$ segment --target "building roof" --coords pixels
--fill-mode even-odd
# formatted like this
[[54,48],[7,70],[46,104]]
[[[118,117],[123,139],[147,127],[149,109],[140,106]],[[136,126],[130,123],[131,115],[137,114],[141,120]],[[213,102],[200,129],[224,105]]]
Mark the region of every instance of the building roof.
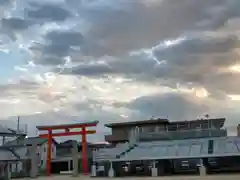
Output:
[[[27,138],[21,139],[16,139],[5,144],[5,146],[9,146],[20,145],[25,145],[29,146],[33,144],[41,145],[48,141],[46,138],[36,137],[31,137]],[[56,145],[58,143],[53,139],[53,141]]]
[[84,122],[71,124],[67,124],[55,125],[37,126],[36,128],[39,130],[46,130],[50,129],[54,130],[55,128],[55,130],[59,129],[72,128],[78,128],[82,126],[89,126],[87,127],[96,126],[98,123],[98,121],[87,121],[89,122]]
[[25,135],[25,134],[21,132],[17,132],[16,130],[6,127],[5,127],[1,125],[0,126],[0,136],[11,137],[15,137]]
[[[87,142],[87,146],[90,148],[97,148],[95,149],[107,147],[111,146],[111,145],[107,143],[108,144],[104,143],[95,143]],[[76,140],[69,140],[59,143],[57,147],[59,148],[57,149],[72,148],[73,142],[74,141]],[[82,143],[78,141],[77,140],[78,148],[81,149],[82,147]]]
[[115,123],[105,124],[106,127],[112,128],[116,127],[131,126],[145,125],[150,124],[165,124],[169,122],[168,119],[162,119],[159,118],[155,119],[151,119],[147,120],[135,121],[125,122],[121,122]]
[[0,146],[0,161],[17,161],[25,159],[28,159],[27,154],[27,148],[25,147],[21,147],[13,148],[15,149]]
[[114,159],[114,161],[123,161],[142,160],[165,159],[181,159],[190,158],[213,157],[219,157],[236,156],[240,156],[240,137],[221,137],[219,138],[207,138],[187,140],[162,141],[146,142],[141,142],[133,149],[129,152],[117,159]]
[[[77,140],[74,140],[66,140],[66,141],[59,143],[59,147],[66,147],[71,148],[73,144],[73,142]],[[79,142],[77,141],[77,143],[80,148],[82,146],[81,142]],[[92,144],[89,142],[87,142],[88,147],[90,145]]]

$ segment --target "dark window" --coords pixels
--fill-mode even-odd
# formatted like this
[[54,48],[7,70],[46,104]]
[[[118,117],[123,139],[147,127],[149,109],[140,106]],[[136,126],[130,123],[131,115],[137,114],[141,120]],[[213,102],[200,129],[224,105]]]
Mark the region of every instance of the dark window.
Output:
[[208,143],[208,154],[213,154],[213,150],[214,146],[213,148],[214,144],[214,141],[213,140],[209,140]]

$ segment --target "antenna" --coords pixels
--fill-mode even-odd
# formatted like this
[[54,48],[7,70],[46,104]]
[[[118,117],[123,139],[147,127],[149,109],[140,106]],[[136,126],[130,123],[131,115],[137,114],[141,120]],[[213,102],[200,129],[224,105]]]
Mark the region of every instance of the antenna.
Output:
[[29,133],[27,132],[28,130],[27,124],[25,124],[25,134]]
[[17,133],[19,133],[20,123],[20,116],[17,116]]

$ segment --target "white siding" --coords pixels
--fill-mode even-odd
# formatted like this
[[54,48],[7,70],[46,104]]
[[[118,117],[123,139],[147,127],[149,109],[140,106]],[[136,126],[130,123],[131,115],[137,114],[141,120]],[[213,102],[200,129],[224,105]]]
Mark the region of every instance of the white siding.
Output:
[[[40,153],[41,159],[42,165],[41,163],[41,168],[45,169],[46,167],[47,153],[47,147],[48,147],[47,143],[44,143],[40,148]],[[56,157],[56,146],[53,142],[52,147],[52,159],[55,159]]]

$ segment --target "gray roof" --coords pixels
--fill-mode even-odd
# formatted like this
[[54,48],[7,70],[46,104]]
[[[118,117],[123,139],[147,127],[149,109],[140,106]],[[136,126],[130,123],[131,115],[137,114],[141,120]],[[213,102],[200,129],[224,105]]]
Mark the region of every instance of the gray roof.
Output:
[[[5,144],[7,145],[4,146],[13,145],[13,146],[16,145],[25,145],[29,146],[33,144],[35,144],[40,145],[45,143],[46,141],[47,143],[47,139],[46,138],[36,137],[28,137],[30,138],[26,138],[18,140],[17,139],[9,142]],[[55,140],[54,141],[55,143]]]
[[20,147],[18,148],[10,149],[4,148],[0,148],[0,161],[18,161],[23,159],[27,159],[29,157],[25,156],[27,155],[27,148],[25,147]]
[[[144,142],[140,142],[137,147],[132,150],[124,155],[116,161],[140,160],[149,159],[178,159],[189,158],[212,157],[235,156],[240,156],[240,137],[222,137],[220,138],[212,138],[194,139],[184,140],[164,141]],[[209,144],[212,143],[212,145]]]
[[[213,137],[211,138],[194,139],[182,140],[162,141],[142,142],[137,143],[134,148],[130,149],[130,146],[123,148],[109,148],[107,153],[101,153],[101,149],[96,155],[97,160],[99,156],[101,160],[107,160],[111,159],[113,161],[129,161],[138,160],[173,159],[177,159],[209,157],[219,157],[236,156],[240,156],[240,137]],[[109,158],[108,154],[113,154],[115,157]]]
[[13,137],[24,135],[25,134],[21,132],[17,132],[16,130],[6,127],[5,127],[2,125],[0,125],[0,136]]

